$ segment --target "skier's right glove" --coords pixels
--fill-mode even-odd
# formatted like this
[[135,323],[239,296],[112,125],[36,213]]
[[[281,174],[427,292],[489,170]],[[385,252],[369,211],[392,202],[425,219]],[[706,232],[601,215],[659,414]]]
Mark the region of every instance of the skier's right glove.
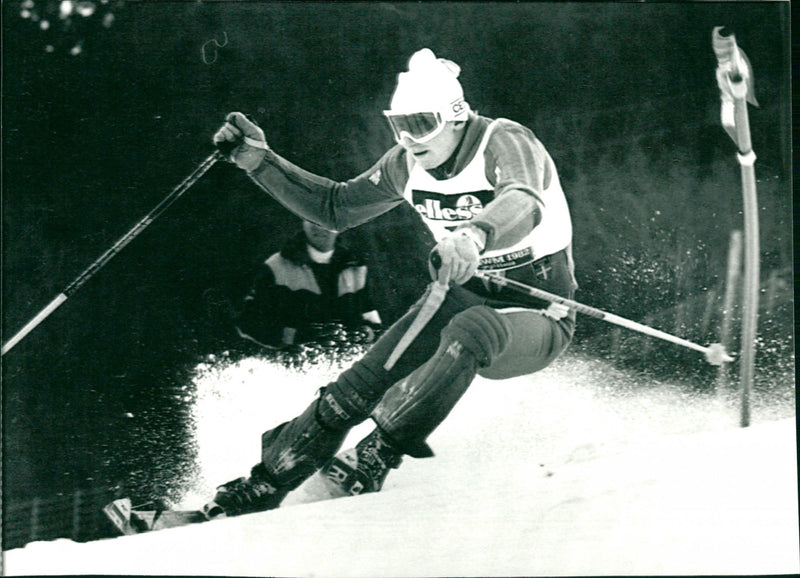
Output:
[[429,271],[433,280],[445,285],[450,281],[459,285],[466,283],[476,272],[480,262],[480,248],[474,236],[465,235],[464,230],[460,229],[444,236],[432,250],[429,260]]
[[248,172],[254,170],[262,161],[268,148],[263,130],[241,112],[232,112],[227,115],[225,124],[214,134],[213,141],[216,147],[240,168]]

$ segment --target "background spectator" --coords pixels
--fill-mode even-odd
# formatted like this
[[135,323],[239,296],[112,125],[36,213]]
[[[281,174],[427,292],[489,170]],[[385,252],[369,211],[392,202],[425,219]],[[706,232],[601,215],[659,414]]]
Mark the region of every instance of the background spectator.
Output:
[[325,325],[340,324],[349,330],[364,330],[370,342],[381,325],[381,319],[371,300],[368,283],[368,269],[362,257],[338,240],[338,233],[304,220],[301,231],[288,240],[280,251],[272,255],[263,263],[236,319],[237,332],[243,337],[266,347],[281,348],[318,339]]

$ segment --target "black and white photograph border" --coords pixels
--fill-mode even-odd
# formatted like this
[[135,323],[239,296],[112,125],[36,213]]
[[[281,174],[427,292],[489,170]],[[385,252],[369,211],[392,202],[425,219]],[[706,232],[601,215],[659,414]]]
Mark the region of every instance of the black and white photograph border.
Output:
[[[2,3],[2,575],[443,576],[755,575],[800,573],[795,372],[790,2],[355,2],[20,0]],[[392,148],[415,139],[409,131],[396,136],[386,118],[411,57],[427,47],[457,75],[470,114],[522,124],[553,162],[571,217],[570,255],[578,288],[568,298],[480,268],[471,281],[499,294],[541,300],[543,312],[574,311],[576,327],[568,348],[541,371],[499,380],[479,374],[427,441],[431,457],[404,456],[377,493],[329,500],[316,495],[316,476],[292,491],[276,509],[150,532],[162,511],[199,511],[226,481],[247,475],[262,456],[262,435],[294,417],[369,350],[375,335],[330,324],[312,342],[274,347],[242,336],[238,321],[260,267],[300,229],[304,217],[214,142],[231,111],[243,112],[264,134],[266,151],[287,174],[302,170],[342,185],[367,174],[376,186],[385,175],[371,171]],[[341,241],[363,256],[383,334],[437,286],[430,251],[441,241],[411,194],[384,213],[339,232]],[[341,446],[350,449],[376,426],[369,417],[349,431]],[[104,512],[114,502],[128,518],[118,525]],[[470,219],[481,213],[483,196],[470,194]],[[468,231],[480,253],[495,240]]]

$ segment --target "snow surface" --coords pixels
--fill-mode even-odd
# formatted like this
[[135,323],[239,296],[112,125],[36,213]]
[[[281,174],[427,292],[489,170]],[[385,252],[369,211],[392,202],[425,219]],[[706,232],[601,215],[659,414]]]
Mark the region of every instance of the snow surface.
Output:
[[[753,426],[740,429],[736,395],[692,395],[670,383],[649,382],[600,362],[571,355],[536,375],[496,383],[478,378],[453,412],[429,440],[437,455],[431,459],[406,459],[379,494],[302,504],[302,487],[279,510],[153,533],[84,543],[61,540],[34,543],[4,553],[4,575],[84,574],[274,576],[480,576],[797,574],[800,570],[798,523],[796,424],[792,408],[774,407],[769,400],[754,399]],[[212,495],[214,485],[246,473],[258,459],[260,432],[302,411],[316,390],[340,371],[336,365],[307,367],[304,372],[291,371],[252,357],[236,363],[214,358],[198,367],[195,381],[196,475],[178,489],[183,507],[196,507]],[[354,430],[347,443],[352,444],[371,427],[367,423]]]

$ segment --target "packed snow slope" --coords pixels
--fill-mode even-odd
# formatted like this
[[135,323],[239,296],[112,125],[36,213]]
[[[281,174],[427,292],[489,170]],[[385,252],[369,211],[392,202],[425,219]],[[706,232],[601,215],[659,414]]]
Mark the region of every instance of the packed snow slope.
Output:
[[[324,502],[302,503],[302,487],[278,510],[152,533],[80,544],[65,540],[34,543],[4,554],[5,575],[80,574],[274,576],[420,576],[790,574],[799,573],[796,426],[793,409],[755,398],[752,427],[740,429],[736,395],[696,395],[669,383],[649,382],[594,360],[570,357],[535,375],[496,383],[479,378],[430,441],[435,458],[406,461],[389,477],[382,493]],[[197,369],[195,416],[198,474],[181,489],[183,506],[196,506],[211,495],[215,484],[243,474],[258,460],[260,432],[301,411],[315,391],[339,370],[336,366],[312,367],[303,372],[288,371],[254,358],[229,364],[217,359]],[[354,431],[347,443],[355,442],[370,427],[367,423]]]

